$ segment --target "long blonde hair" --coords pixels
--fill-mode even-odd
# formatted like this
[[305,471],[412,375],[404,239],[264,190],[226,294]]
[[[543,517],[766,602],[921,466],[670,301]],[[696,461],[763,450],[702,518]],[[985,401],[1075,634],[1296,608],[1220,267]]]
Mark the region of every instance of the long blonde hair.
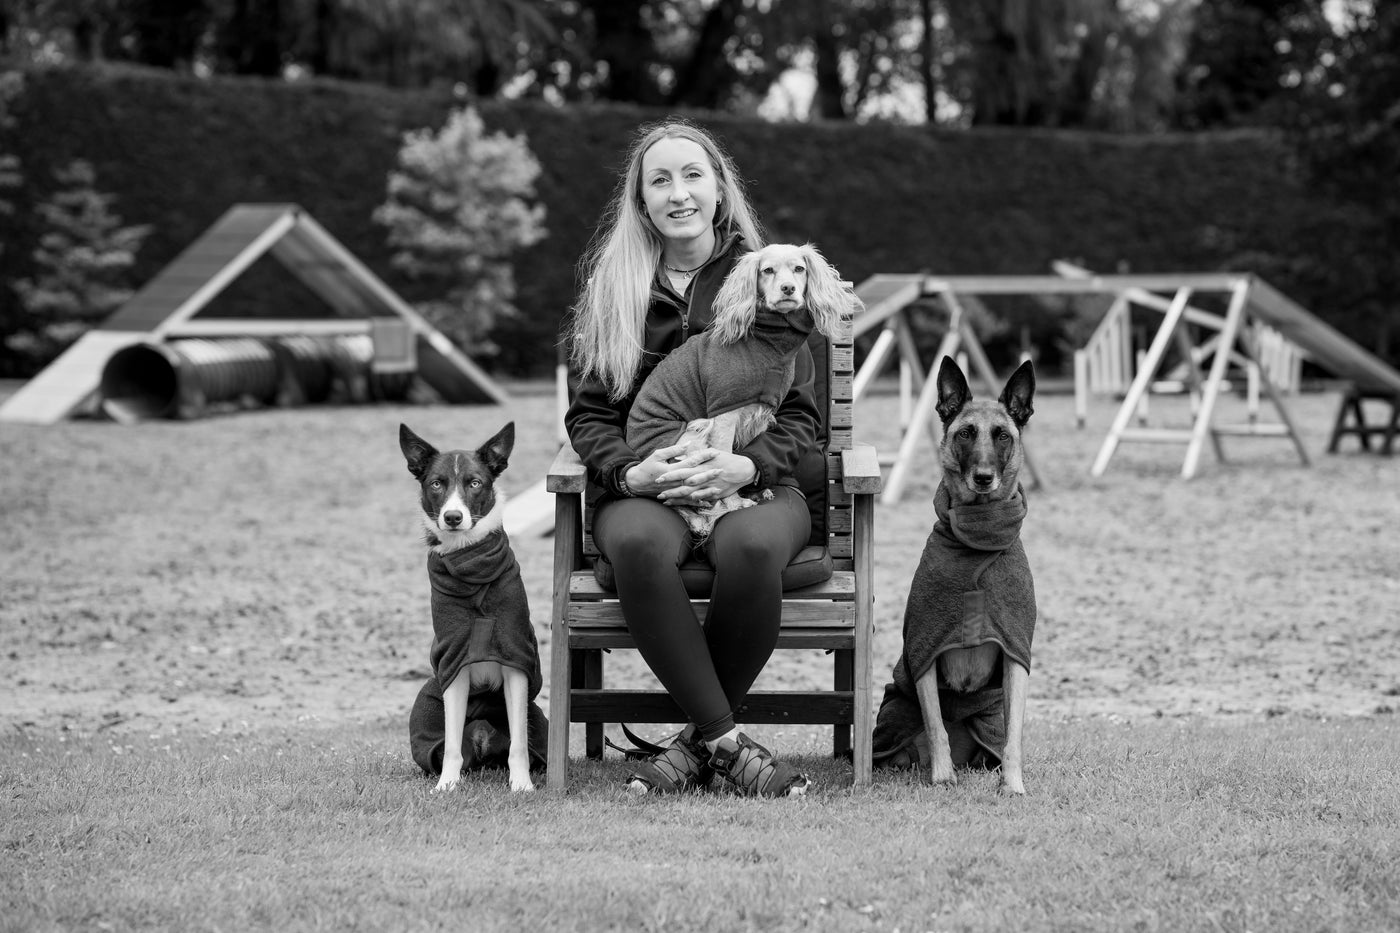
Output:
[[662,139],[677,138],[693,141],[705,151],[716,177],[720,197],[713,223],[720,243],[732,233],[740,233],[749,249],[763,246],[763,233],[732,160],[708,131],[682,118],[673,117],[659,123],[643,125],[634,136],[623,173],[593,239],[580,262],[581,294],[572,311],[571,356],[581,378],[597,378],[606,386],[612,399],[619,400],[627,395],[642,361],[645,320],[656,270],[665,242],[644,209],[641,191],[641,163],[646,152]]

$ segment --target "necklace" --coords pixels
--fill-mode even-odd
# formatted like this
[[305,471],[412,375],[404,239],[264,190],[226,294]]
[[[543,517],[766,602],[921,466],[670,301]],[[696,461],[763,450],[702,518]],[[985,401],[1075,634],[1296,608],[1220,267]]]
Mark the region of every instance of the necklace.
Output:
[[703,267],[704,263],[691,269],[681,269],[670,265],[663,260],[663,266],[667,271],[675,273],[682,276],[684,280],[688,282],[699,269]]

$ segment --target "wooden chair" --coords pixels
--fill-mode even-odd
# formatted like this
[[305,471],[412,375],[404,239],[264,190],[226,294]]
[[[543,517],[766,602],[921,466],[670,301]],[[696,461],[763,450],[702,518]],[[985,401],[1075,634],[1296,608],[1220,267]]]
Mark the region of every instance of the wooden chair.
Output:
[[[873,506],[882,483],[874,447],[852,445],[852,341],[850,324],[830,342],[815,333],[810,343],[816,364],[818,397],[830,400],[817,451],[805,459],[809,505],[813,512],[813,542],[787,567],[779,649],[825,649],[834,657],[832,689],[754,691],[735,713],[741,723],[833,724],[833,754],[852,753],[856,786],[871,780],[872,678],[870,650],[873,628]],[[604,722],[679,723],[686,718],[664,690],[606,689],[602,662],[606,651],[634,648],[614,593],[606,585],[609,567],[599,557],[591,539],[591,509],[584,508],[585,470],[567,444],[551,466],[546,488],[555,495],[556,514],[551,653],[547,787],[558,791],[566,787],[571,723],[585,723],[586,755],[602,758]],[[709,569],[698,563],[693,569],[702,582],[690,590],[701,619],[707,606],[703,578]]]

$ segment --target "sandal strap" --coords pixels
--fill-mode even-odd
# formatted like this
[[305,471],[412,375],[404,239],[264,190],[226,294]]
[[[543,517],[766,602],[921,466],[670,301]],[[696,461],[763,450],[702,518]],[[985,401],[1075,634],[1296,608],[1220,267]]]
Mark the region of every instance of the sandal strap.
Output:
[[808,778],[786,763],[776,760],[768,749],[751,740],[745,733],[739,733],[735,742],[721,740],[710,761],[711,766],[723,774],[730,783],[745,794],[775,797],[804,792],[809,783]]
[[706,757],[707,751],[698,740],[698,732],[692,727],[687,727],[668,746],[646,760],[639,763],[634,771],[625,779],[624,783],[641,782],[650,791],[662,793],[676,792],[707,785],[713,776]]

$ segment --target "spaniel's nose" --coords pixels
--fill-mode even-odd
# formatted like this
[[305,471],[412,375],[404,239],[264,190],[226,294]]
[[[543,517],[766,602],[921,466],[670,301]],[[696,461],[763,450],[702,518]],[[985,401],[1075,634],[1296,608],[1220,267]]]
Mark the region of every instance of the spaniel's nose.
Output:
[[790,296],[794,294],[796,290],[795,284],[783,284],[780,289],[784,295]]

